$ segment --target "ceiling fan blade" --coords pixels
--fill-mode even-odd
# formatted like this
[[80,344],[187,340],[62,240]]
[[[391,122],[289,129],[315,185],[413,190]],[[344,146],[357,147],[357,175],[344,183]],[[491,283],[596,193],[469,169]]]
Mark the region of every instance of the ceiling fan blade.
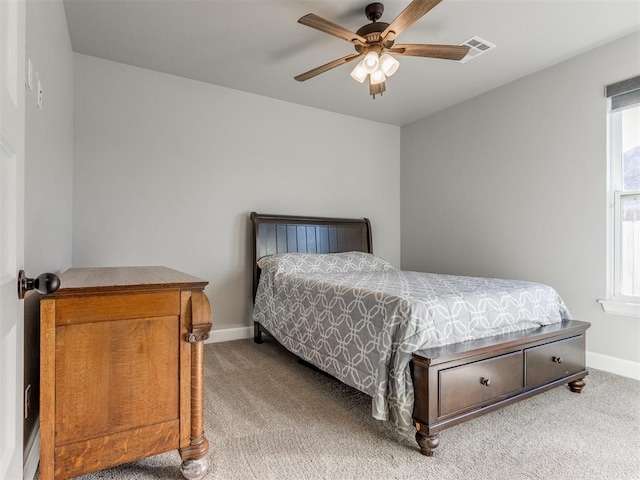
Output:
[[352,43],[357,43],[363,45],[365,45],[367,41],[365,38],[338,25],[314,14],[310,13],[300,18],[298,22],[302,24],[345,40]]
[[363,55],[361,54],[351,54],[333,61],[321,66],[315,68],[309,71],[302,74],[295,76],[295,80],[302,82],[314,77],[329,70],[347,63]]
[[398,35],[428,12],[443,0],[413,0],[389,25],[381,34],[381,37],[386,41],[393,41]]
[[391,53],[400,55],[425,57],[454,60],[460,60],[466,56],[469,50],[470,46],[445,45],[411,44],[398,44],[388,50]]

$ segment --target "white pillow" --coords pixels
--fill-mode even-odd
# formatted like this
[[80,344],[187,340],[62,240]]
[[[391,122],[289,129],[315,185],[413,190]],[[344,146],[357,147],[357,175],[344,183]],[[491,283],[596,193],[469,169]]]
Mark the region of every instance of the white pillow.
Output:
[[258,267],[272,273],[339,273],[368,272],[395,269],[390,263],[383,259],[372,254],[354,251],[350,252],[323,254],[301,253],[294,253],[276,254],[259,258]]

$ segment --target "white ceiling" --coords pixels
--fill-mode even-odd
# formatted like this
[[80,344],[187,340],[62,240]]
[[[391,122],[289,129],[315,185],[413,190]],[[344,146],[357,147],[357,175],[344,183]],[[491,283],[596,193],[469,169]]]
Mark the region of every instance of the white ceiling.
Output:
[[[426,58],[398,57],[401,65],[397,73],[387,81],[387,90],[382,97],[370,98],[367,84],[359,84],[349,76],[354,63],[341,66],[302,83],[294,80],[294,76],[353,52],[353,47],[347,42],[297,23],[298,18],[308,13],[314,13],[353,31],[369,22],[363,13],[368,0],[329,1],[254,0],[64,0],[73,51],[85,54],[339,113],[396,125],[403,125],[636,31],[640,30],[640,0],[445,0],[399,36],[397,43],[459,44],[476,35],[498,46],[468,63]],[[386,0],[382,21],[391,22],[411,0]]]

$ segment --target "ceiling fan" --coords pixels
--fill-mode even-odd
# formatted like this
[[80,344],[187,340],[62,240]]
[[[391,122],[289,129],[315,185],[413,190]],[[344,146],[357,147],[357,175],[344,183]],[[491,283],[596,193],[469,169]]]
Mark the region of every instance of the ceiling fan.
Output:
[[351,73],[352,77],[361,83],[369,76],[370,93],[374,99],[376,94],[382,94],[386,89],[385,80],[398,69],[399,63],[392,55],[415,56],[454,60],[460,60],[465,57],[469,50],[469,46],[421,44],[394,44],[396,37],[443,0],[413,0],[390,24],[378,21],[385,9],[382,3],[371,3],[365,9],[365,14],[372,23],[363,26],[355,33],[314,14],[310,13],[300,18],[298,22],[302,24],[345,40],[353,44],[357,53],[347,55],[294,77],[298,81],[303,82],[329,70],[363,57]]

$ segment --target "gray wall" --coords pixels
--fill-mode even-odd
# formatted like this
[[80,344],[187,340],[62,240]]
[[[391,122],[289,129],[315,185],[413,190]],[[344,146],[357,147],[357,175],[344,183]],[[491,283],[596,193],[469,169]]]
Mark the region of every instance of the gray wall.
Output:
[[209,280],[208,292],[214,312],[214,329],[249,326],[251,295],[249,212],[356,217],[368,216],[373,224],[375,252],[399,266],[400,256],[400,128],[340,115],[91,57],[75,53],[75,135],[73,267],[111,265],[166,265]]
[[[71,266],[72,230],[73,127],[73,57],[62,0],[28,1],[26,7],[27,55],[31,60],[43,86],[43,110],[36,109],[36,91],[27,90],[26,99],[25,215],[25,258],[25,269],[28,275],[36,276],[45,271],[60,273]],[[39,379],[39,322],[38,295],[31,292],[25,300],[25,386],[31,383],[34,412],[25,422],[25,448],[30,447],[37,424]]]
[[575,318],[592,322],[587,347],[591,353],[633,362],[640,362],[640,323],[637,318],[605,314],[596,300],[606,296],[606,195],[607,183],[606,116],[607,110],[603,86],[640,74],[640,34],[636,33],[537,73],[531,75],[402,128],[401,184],[402,268],[447,273],[515,278],[548,283],[559,291]]

